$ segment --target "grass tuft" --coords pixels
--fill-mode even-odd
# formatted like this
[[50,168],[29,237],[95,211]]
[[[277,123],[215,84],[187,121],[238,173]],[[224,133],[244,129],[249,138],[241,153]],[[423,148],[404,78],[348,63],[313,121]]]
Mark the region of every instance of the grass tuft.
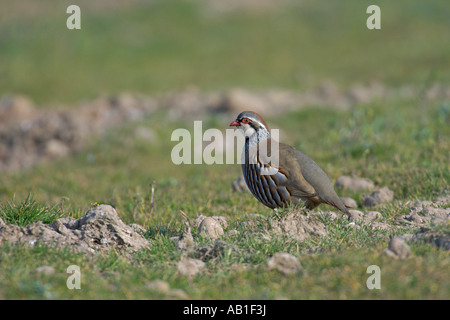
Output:
[[58,203],[50,207],[35,200],[33,194],[30,193],[23,202],[17,203],[16,202],[14,197],[12,201],[8,201],[0,206],[0,217],[8,224],[14,224],[20,226],[25,226],[37,221],[41,221],[46,224],[52,223],[55,220],[63,216],[64,212],[61,205]]

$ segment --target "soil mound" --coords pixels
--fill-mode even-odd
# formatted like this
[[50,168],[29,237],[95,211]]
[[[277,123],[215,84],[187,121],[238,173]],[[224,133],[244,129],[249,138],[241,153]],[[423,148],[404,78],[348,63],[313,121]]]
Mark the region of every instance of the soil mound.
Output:
[[4,243],[12,243],[10,244],[23,243],[32,246],[39,244],[61,248],[67,247],[72,249],[77,252],[95,253],[97,252],[106,253],[113,249],[119,252],[128,253],[142,249],[150,245],[149,241],[144,238],[141,234],[135,232],[133,228],[125,224],[119,217],[115,209],[109,205],[100,205],[87,211],[85,215],[79,219],[67,218],[62,218],[58,219],[51,224],[47,225],[39,221],[31,224],[25,227],[21,227],[16,225],[6,225],[0,221],[0,245]]

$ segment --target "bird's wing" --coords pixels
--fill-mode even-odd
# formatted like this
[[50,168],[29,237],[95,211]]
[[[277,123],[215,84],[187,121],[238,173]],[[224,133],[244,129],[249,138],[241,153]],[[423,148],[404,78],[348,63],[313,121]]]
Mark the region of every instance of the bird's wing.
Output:
[[[259,157],[268,169],[272,170],[273,177],[277,178],[278,185],[289,189],[293,196],[303,198],[315,197],[316,193],[314,188],[303,176],[300,164],[297,160],[295,155],[296,149],[285,144],[278,143],[278,150],[276,144],[272,143],[272,139],[268,139],[259,143]],[[288,179],[278,178],[284,176]],[[278,154],[278,158],[274,153],[274,152]]]
[[314,189],[317,196],[324,202],[335,207],[343,212],[348,213],[348,211],[342,201],[336,193],[332,184],[330,180],[324,171],[310,158],[302,152],[296,149],[291,147],[294,151],[296,160],[299,164],[302,174],[304,178]]
[[[275,177],[281,173],[288,178],[280,181],[279,185],[288,188],[293,196],[301,198],[306,198],[317,197],[323,202],[333,206],[342,211],[348,213],[347,209],[336,193],[332,184],[325,172],[310,158],[307,155],[293,147],[282,143],[278,143],[278,150],[276,142],[269,138],[269,139],[259,143],[259,156],[264,164],[269,164],[272,169],[276,170]],[[271,154],[278,151],[278,161],[274,162],[275,157]]]

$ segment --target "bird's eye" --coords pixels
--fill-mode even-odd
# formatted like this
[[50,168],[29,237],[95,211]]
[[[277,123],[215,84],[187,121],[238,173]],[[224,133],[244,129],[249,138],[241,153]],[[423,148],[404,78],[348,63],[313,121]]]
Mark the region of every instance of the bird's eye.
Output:
[[251,120],[247,118],[244,118],[244,120],[243,118],[241,122],[245,124],[247,124],[251,122]]

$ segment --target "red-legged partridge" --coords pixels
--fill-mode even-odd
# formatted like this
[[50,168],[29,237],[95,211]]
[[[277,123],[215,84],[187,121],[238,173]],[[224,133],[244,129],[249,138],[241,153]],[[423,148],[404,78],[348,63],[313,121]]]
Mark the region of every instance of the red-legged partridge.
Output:
[[[248,188],[257,199],[266,206],[273,209],[284,207],[294,201],[304,200],[307,209],[312,209],[322,203],[328,204],[351,216],[348,210],[336,193],[333,186],[325,172],[307,155],[291,146],[277,142],[271,138],[268,125],[259,114],[249,111],[244,111],[229,125],[237,127],[243,131],[245,138],[245,143],[243,153],[242,170]],[[274,164],[270,153],[272,144],[278,145],[278,163]]]

